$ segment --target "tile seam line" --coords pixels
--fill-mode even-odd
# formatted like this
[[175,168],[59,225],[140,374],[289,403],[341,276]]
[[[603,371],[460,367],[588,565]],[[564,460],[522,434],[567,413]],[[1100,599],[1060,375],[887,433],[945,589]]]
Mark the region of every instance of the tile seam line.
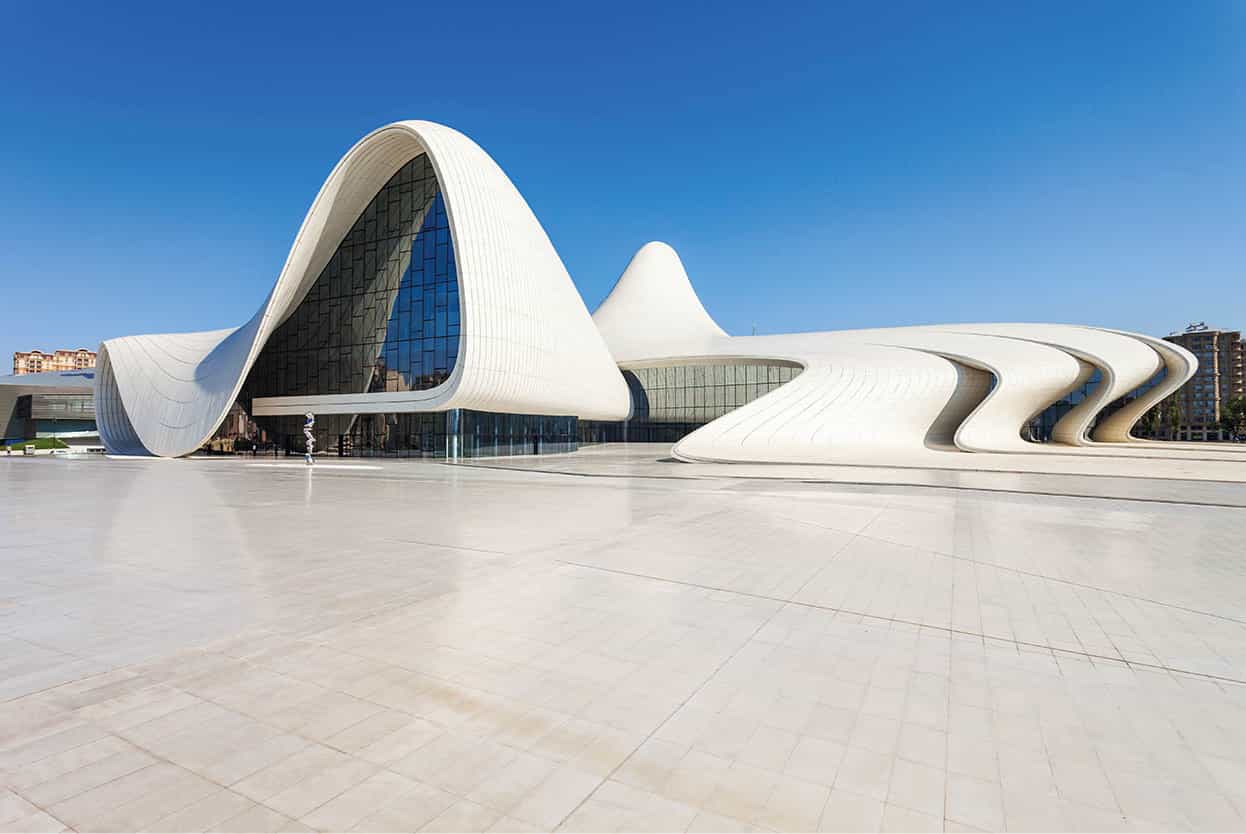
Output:
[[[874,536],[861,532],[860,537],[873,541],[908,549],[932,554],[939,557],[1004,571],[1042,580],[1156,605],[1166,608],[1234,623],[1246,626],[1245,620],[1209,611],[1205,611],[1138,595],[1068,579],[1046,575],[993,562],[921,547]],[[783,517],[792,522],[812,526],[829,531],[844,532],[831,527],[826,527],[813,522]],[[863,529],[868,529],[877,519],[868,522]]]
[[381,541],[391,541],[403,544],[414,544],[428,547],[499,556],[517,556],[514,552],[467,546],[441,543],[397,537],[381,537]]
[[[272,764],[228,784],[223,783],[205,774],[180,764],[152,750],[145,745],[109,730],[104,730],[106,734],[117,738],[152,757],[155,761],[151,764],[139,769],[145,770],[160,762],[196,776],[224,790],[242,797],[258,806],[272,811],[296,822],[302,822],[302,817],[291,816],[267,804],[267,800],[273,798],[269,796],[262,800],[254,798],[234,789],[234,786],[269,767],[285,762],[304,751],[300,750],[282,757]],[[305,750],[313,746],[319,745],[350,757],[357,762],[363,762],[376,768],[378,773],[386,772],[424,784],[430,784],[419,780],[413,779],[393,769],[388,765],[382,765],[370,760],[360,758],[354,753],[331,744],[327,739],[322,740],[302,733],[302,727],[291,730],[285,729],[267,719],[241,712],[232,706],[201,694],[197,694],[179,686],[175,688],[198,699],[234,713],[245,716],[251,720],[277,731],[278,733],[293,736],[307,743]],[[448,726],[412,713],[380,704],[365,697],[351,696],[384,709],[394,709],[409,716],[429,722],[444,730],[450,729]],[[357,783],[335,794],[306,812],[303,816],[311,814],[356,787]],[[184,810],[191,805],[187,805],[175,810],[152,823],[149,827],[153,826],[167,818]],[[294,680],[303,680],[282,672],[272,669],[272,673]],[[108,781],[104,785],[111,784],[130,774],[125,774]],[[456,792],[446,790],[458,799],[466,799],[466,796],[462,796]],[[252,665],[257,665],[243,658],[242,662]],[[209,765],[217,763],[223,759],[214,759]],[[82,791],[69,799],[79,796],[88,791]],[[94,726],[99,726],[89,719],[84,719]],[[349,726],[351,727],[366,720],[366,718]],[[48,814],[59,820],[49,809]],[[78,831],[66,823],[70,830]],[[194,726],[201,726],[201,723]]]
[[[941,490],[1010,495],[1033,495],[1045,497],[1094,501],[1114,501],[1226,509],[1246,509],[1246,502],[1240,504],[1192,500],[1180,501],[1171,499],[1061,492],[1042,490],[1021,490],[989,487],[892,481],[838,481],[795,478],[779,478],[724,476],[677,476],[579,472],[556,470],[524,469],[512,467],[457,463],[453,464],[443,463],[444,466],[460,466],[473,469],[586,478],[643,480],[648,481],[702,481],[708,483],[752,483],[801,484],[831,487],[866,488],[878,487]],[[397,483],[415,480],[432,483],[436,479],[429,479],[347,474],[339,471],[321,477],[348,478],[360,478]],[[1191,480],[1187,483],[1242,486],[1242,482]],[[1057,477],[1083,477],[1043,473],[1015,473]],[[1085,476],[1090,477],[1122,477],[1118,476]]]
[[[280,734],[288,735],[299,739],[307,743],[305,747],[280,758],[271,764],[250,773],[229,784],[225,784],[211,777],[171,760],[140,744],[122,736],[116,736],[157,759],[183,771],[191,773],[221,788],[297,823],[301,823],[303,817],[313,813],[379,773],[385,772],[424,784],[430,784],[407,776],[394,770],[388,765],[382,765],[370,760],[361,758],[354,753],[331,744],[327,739],[321,740],[302,732],[304,725],[292,730],[287,730],[269,721],[267,716],[263,718],[244,713],[220,701],[177,687],[180,691],[229,711],[246,717],[255,722],[275,730]],[[336,769],[337,765],[306,778],[263,799],[258,799],[236,790],[234,786],[270,768],[285,762],[318,745],[349,757],[356,762],[361,762],[376,768],[376,772],[357,783],[347,787],[310,809],[301,816],[290,815],[269,805],[267,801],[278,794],[302,784],[307,781]],[[444,730],[449,729],[447,726],[403,710],[395,710],[409,716],[426,721]],[[148,826],[152,827],[165,819],[191,806],[187,805],[166,815]],[[384,705],[356,696],[350,696],[367,703],[387,709]],[[275,674],[295,680],[303,680],[273,669],[269,669]],[[228,753],[224,756],[213,760],[208,766],[218,763],[231,754]],[[365,718],[343,729],[348,729],[369,719]],[[458,798],[462,798],[456,792],[447,791]],[[251,665],[257,665],[244,660]]]
[[[377,616],[379,613],[371,613],[349,618],[338,624],[331,626],[327,626],[311,632],[303,638],[294,638],[301,641],[311,641],[316,637],[325,631],[346,624],[363,623]],[[0,705],[23,698],[48,692],[75,681],[65,681],[60,683],[51,684],[29,692],[9,698],[0,698]],[[140,665],[145,661],[136,661],[136,662],[112,666],[94,674],[105,674],[112,671],[123,670],[128,669],[136,665]],[[462,589],[452,588],[419,601],[427,601],[450,595],[461,591]],[[234,712],[233,708],[221,703],[206,698],[202,698]],[[10,638],[29,643],[25,638],[17,637],[11,634],[6,634]],[[277,673],[295,680],[304,680],[292,675],[279,672]],[[395,604],[399,607],[404,607],[413,604],[412,602],[399,602]],[[89,658],[81,657],[73,654],[69,655],[79,660],[89,660]],[[40,644],[30,643],[43,648],[48,648],[49,650],[60,651],[49,647],[44,647]],[[252,662],[247,658],[234,658],[246,662]],[[198,698],[203,697],[182,689],[192,695]],[[362,655],[356,655],[353,653],[345,652],[357,657],[367,657]],[[315,645],[324,645],[324,642],[316,641]],[[179,686],[175,688],[183,689]]]
[[[42,813],[64,825],[66,830],[73,831],[79,830],[51,812],[50,805],[46,807],[32,799],[20,789],[6,784],[3,789],[9,791],[38,810],[38,812]],[[20,817],[12,821],[3,823],[3,825],[9,825],[25,817]]]
[[[91,662],[93,658],[65,650],[52,645],[32,640],[11,631],[5,631],[2,636],[49,652],[53,652],[84,662]],[[73,681],[64,681],[57,684],[53,684],[26,694],[32,694],[65,685]],[[93,674],[102,674],[119,667],[113,667]],[[0,704],[4,703],[13,698],[0,698]]]
[[[600,473],[443,461],[437,465],[490,471],[587,478],[657,481],[701,481],[709,483],[737,482],[750,483],[803,484],[836,487],[886,487],[959,491],[1014,495],[1033,495],[1058,498],[1149,503],[1176,506],[1191,506],[1227,509],[1245,509],[1246,503],[1235,503],[1066,492],[1037,489],[1031,490],[949,484],[925,484],[912,481],[883,481],[825,480],[796,477],[769,477],[726,475],[652,475],[617,473]],[[1113,475],[1019,472],[1000,470],[932,470],[953,472],[964,471],[982,474],[1015,474],[1045,477],[1083,477],[1122,478],[1144,482],[1165,480],[1180,481],[1184,483],[1235,486],[1244,486],[1243,482],[1172,478],[1162,479]],[[434,478],[412,478],[346,474],[339,470],[332,477],[345,478],[358,477],[395,482],[412,480],[435,482]]]
[[[118,739],[152,758],[151,762],[126,773],[112,778],[102,783],[83,790],[59,800],[46,808],[40,806],[16,789],[10,788],[15,793],[53,818],[64,823],[69,831],[83,831],[54,814],[51,808],[57,805],[74,800],[92,791],[112,785],[137,773],[150,770],[163,764],[174,768],[182,773],[188,773],[216,787],[233,793],[263,807],[268,808],[276,813],[281,813],[259,801],[252,799],[205,775],[166,758],[149,749],[145,746],[110,731],[105,730],[107,735]],[[152,822],[150,826],[184,810],[201,800],[194,800],[188,804],[180,807]],[[145,795],[111,806],[110,811],[115,811],[132,804],[146,799]],[[75,750],[87,745],[79,745],[69,750]],[[117,752],[114,756],[122,754]]]
[[[710,465],[728,468],[739,466],[780,466],[835,467],[850,469],[893,469],[907,471],[947,473],[955,474],[964,473],[991,475],[1007,475],[1106,478],[1113,478],[1143,481],[1179,481],[1184,483],[1242,485],[1242,481],[1230,480],[1101,473],[1078,473],[1007,469],[984,469],[969,467],[931,467],[878,463],[848,463],[814,464],[777,461],[698,461],[693,465]],[[442,465],[487,469],[500,469],[598,477],[653,478],[700,480],[739,479],[746,480],[803,480],[813,483],[825,482],[811,477],[779,476],[775,477],[752,475],[726,474],[650,475],[622,473],[590,473],[536,468],[531,466],[474,463],[469,460],[455,462],[438,459],[434,461]],[[1219,462],[1235,464],[1240,462],[1215,459]],[[525,455],[507,457],[531,457]]]
[[[802,592],[819,576],[844,552],[858,539],[862,537],[863,533],[859,531],[850,535],[848,539],[817,569],[813,571],[793,594],[794,597]],[[839,773],[847,749],[845,745],[845,750],[836,764],[836,773],[831,786],[828,786],[827,795],[819,809],[817,827],[821,827],[834,787],[834,783],[838,781]],[[873,517],[862,529],[866,528],[893,504],[894,500],[887,500],[877,511]],[[776,613],[781,613],[789,609],[792,603],[788,602]],[[794,751],[794,747],[784,762],[785,769]],[[906,705],[908,696],[908,691],[906,686]],[[891,766],[894,768],[894,759]]]
[[951,634],[992,640],[1049,652],[1082,657],[1135,667],[1162,671],[1241,685],[1246,685],[1246,679],[1242,679],[1157,664],[1111,657],[1090,652],[1081,652],[1000,636],[935,624],[924,623],[897,617],[891,617],[795,600],[789,600],[721,587],[704,585],[645,574],[565,560],[558,560],[565,564],[584,569],[609,573],[705,590],[730,594],[736,596],[787,604],[823,611],[861,617],[882,622],[888,622],[941,631]]
[[[489,470],[519,472],[589,478],[651,480],[731,481],[788,483],[829,486],[868,487],[908,487],[920,489],[940,489],[1003,494],[1030,495],[1088,500],[1125,501],[1183,506],[1200,506],[1231,509],[1244,509],[1246,505],[1205,501],[1179,501],[1171,499],[1030,490],[943,484],[925,484],[901,481],[842,481],[787,477],[754,477],[729,475],[713,476],[647,475],[612,473],[597,473],[523,468],[460,463],[456,464],[442,464]],[[1059,473],[1012,472],[988,470],[947,470],[952,471],[970,471],[985,474],[1012,474],[1066,477],[1129,477],[1105,475],[1071,475]],[[1132,478],[1141,481],[1164,480],[1178,480],[1186,483],[1242,486],[1242,482],[1228,481],[1207,481],[1195,479],[1168,479]]]
[[[739,654],[787,605],[780,604],[745,638],[736,647],[729,656],[723,659],[694,689],[642,738],[636,746],[598,782],[590,792],[555,825],[549,831],[558,831],[586,803],[626,765],[639,750],[650,740],[711,681],[715,678],[722,668]],[[563,562],[568,565],[583,567],[573,562]],[[698,586],[689,586],[709,590],[714,590]]]
[[[722,660],[691,693],[649,731],[643,739],[565,816],[551,830],[556,831],[569,819],[631,760],[633,756],[718,675],[720,671],[746,647],[780,614],[788,608],[790,603],[778,599],[761,597],[770,601],[779,603],[778,607],[743,640],[730,655]],[[852,536],[828,558],[827,563],[834,560],[856,539]],[[802,590],[826,568],[824,564],[808,576],[797,591]],[[678,583],[713,592],[714,589],[688,583]],[[585,567],[577,563],[564,560],[554,560],[564,564],[580,567]],[[819,821],[829,800],[829,796],[819,811]],[[639,575],[620,572],[634,577]],[[698,813],[706,809],[698,808]]]

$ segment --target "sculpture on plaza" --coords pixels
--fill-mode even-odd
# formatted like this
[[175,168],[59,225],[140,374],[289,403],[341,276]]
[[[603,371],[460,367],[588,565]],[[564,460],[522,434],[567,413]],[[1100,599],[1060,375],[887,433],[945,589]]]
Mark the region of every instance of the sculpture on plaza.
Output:
[[308,466],[313,464],[313,456],[315,445],[315,438],[312,430],[315,424],[315,418],[313,413],[309,412],[305,415],[305,422],[303,428],[303,432],[306,439],[306,444],[305,461]]

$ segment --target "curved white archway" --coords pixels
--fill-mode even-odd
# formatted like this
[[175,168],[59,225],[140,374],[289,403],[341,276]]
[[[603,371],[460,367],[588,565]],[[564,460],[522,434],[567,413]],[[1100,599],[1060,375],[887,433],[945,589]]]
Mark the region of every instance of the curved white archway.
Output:
[[115,450],[175,457],[194,452],[212,435],[238,395],[247,373],[272,332],[297,307],[367,203],[402,164],[422,152],[428,155],[444,195],[458,267],[462,329],[459,357],[448,380],[435,388],[419,391],[282,398],[264,403],[265,414],[298,414],[310,409],[331,413],[438,410],[466,408],[516,413],[573,415],[603,419],[622,419],[630,408],[627,388],[549,238],[516,188],[492,159],[468,137],[445,126],[423,121],[403,121],[383,127],[360,140],[339,162],[322,187],[306,217],[268,300],[249,322],[236,330],[123,337],[101,345],[100,423],[102,435]]

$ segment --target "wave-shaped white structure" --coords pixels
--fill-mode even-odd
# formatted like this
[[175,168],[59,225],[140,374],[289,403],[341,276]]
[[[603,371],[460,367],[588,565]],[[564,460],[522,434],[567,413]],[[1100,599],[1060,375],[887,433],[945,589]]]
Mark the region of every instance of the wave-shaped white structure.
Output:
[[[1146,411],[1184,384],[1197,370],[1197,359],[1180,346],[1143,335],[1083,326],[1013,323],[943,325],[745,337],[729,337],[705,312],[678,257],[669,246],[656,242],[642,246],[594,317],[616,361],[625,369],[686,364],[720,364],[764,360],[797,363],[804,371],[783,386],[698,428],[674,445],[676,457],[700,461],[919,465],[949,450],[986,453],[1132,455],[1148,445],[1128,433]],[[1054,425],[1052,443],[1031,443],[1022,433],[1035,416],[1086,383],[1097,369],[1101,380]],[[1110,405],[1155,379],[1161,369],[1167,374],[1107,417],[1096,419]]]
[[[417,227],[436,191],[442,196],[457,271],[459,342],[453,367],[421,390],[376,390],[372,383],[325,393],[312,384],[282,395],[255,393],[254,413],[268,417],[306,413],[351,415],[467,409],[516,415],[567,415],[598,421],[624,421],[636,406],[620,369],[716,365],[761,366],[800,367],[796,377],[703,424],[675,443],[675,456],[694,461],[921,464],[948,453],[1149,456],[1180,453],[1177,446],[1136,440],[1129,430],[1146,411],[1188,381],[1198,367],[1194,355],[1172,343],[1137,334],[1083,326],[1010,323],[963,324],[739,337],[729,336],[707,313],[674,249],[655,241],[638,250],[607,298],[591,318],[544,229],[502,169],[471,139],[445,126],[408,120],[383,127],[360,140],[336,165],[311,206],[271,293],[253,317],[239,328],[198,333],[133,336],[107,340],[100,346],[96,399],[100,436],[113,452],[177,457],[194,451],[210,438],[239,395],[266,345],[317,286],[342,245],[403,167],[424,156],[435,180],[421,180],[421,210],[401,216]],[[1099,382],[1053,426],[1053,443],[1033,443],[1023,434],[1034,417],[1085,384],[1097,370]],[[383,337],[390,307],[373,305],[366,314],[365,337],[342,353],[370,364],[377,332]],[[394,239],[411,236],[404,225]],[[1214,453],[1232,459],[1233,449]]]
[[248,323],[236,329],[201,333],[133,336],[107,340],[100,346],[97,411],[102,440],[113,452],[176,457],[194,452],[212,435],[237,397],[249,371],[270,335],[299,304],[364,208],[398,168],[421,152],[428,155],[444,197],[458,268],[462,332],[459,357],[448,380],[430,390],[341,394],[304,399],[288,397],[267,406],[267,414],[298,414],[314,408],[319,413],[369,413],[463,408],[512,413],[570,415],[608,419],[625,418],[631,405],[627,389],[555,249],[530,208],[500,167],[472,140],[451,128],[425,121],[403,121],[375,130],[350,149],[327,178],[305,219],[268,300]]

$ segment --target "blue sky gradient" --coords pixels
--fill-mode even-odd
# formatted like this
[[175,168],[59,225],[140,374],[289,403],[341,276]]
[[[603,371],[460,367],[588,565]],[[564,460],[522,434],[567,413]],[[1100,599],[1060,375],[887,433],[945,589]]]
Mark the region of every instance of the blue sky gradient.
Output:
[[707,308],[730,333],[779,332],[940,322],[1018,320],[1086,323],[1161,334],[1195,319],[1246,329],[1246,3],[1196,3],[648,3],[214,3],[192,12],[181,4],[12,4],[6,13],[6,48],[0,51],[0,287],[0,359],[17,349],[89,346],[111,336],[237,326],[255,311],[272,285],[309,203],[337,159],[365,132],[395,119],[424,118],[452,125],[477,140],[508,172],[548,231],[591,310],[604,297],[634,251],[647,240],[663,239],[678,249]]

